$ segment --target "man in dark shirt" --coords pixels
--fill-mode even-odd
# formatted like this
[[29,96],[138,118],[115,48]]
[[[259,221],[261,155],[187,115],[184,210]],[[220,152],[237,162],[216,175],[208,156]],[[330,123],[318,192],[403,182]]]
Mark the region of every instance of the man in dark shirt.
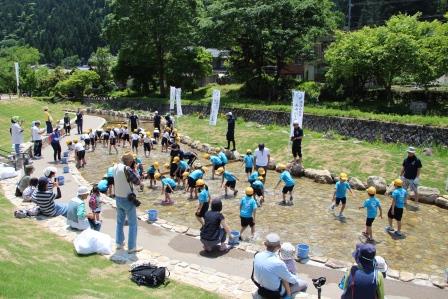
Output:
[[138,116],[134,114],[134,111],[132,111],[130,117],[129,115],[129,119],[131,131],[132,132],[138,128]]
[[291,138],[292,144],[292,153],[294,158],[297,162],[297,157],[299,158],[298,160],[301,164],[302,160],[302,152],[301,145],[303,137],[303,130],[299,125],[298,121],[294,121],[293,124],[293,130]]
[[415,155],[416,151],[414,147],[409,147],[407,151],[408,156],[403,162],[402,166],[401,175],[403,183],[403,187],[406,189],[410,188],[415,194],[415,201],[418,205],[418,189],[420,173],[422,166],[421,161]]
[[76,114],[76,122],[78,135],[82,134],[83,132],[83,114],[79,107]]
[[160,131],[159,132],[161,131],[160,127],[161,123],[161,117],[158,113],[158,111],[155,111],[154,116],[154,128],[156,128]]
[[234,135],[235,127],[235,119],[232,114],[232,112],[229,112],[226,114],[227,118],[227,122],[228,124],[226,137],[227,141],[227,145],[226,149],[230,149],[230,142],[232,142],[233,146],[232,152],[236,150]]

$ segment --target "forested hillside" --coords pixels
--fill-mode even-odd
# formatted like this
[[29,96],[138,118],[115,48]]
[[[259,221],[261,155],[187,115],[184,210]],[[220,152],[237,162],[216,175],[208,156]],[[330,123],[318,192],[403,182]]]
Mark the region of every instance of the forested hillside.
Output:
[[64,58],[76,55],[84,61],[103,43],[100,38],[101,28],[104,17],[107,13],[105,0],[0,0],[0,41],[4,44],[12,44],[14,40],[37,48],[43,56],[40,62],[49,62],[59,64]]

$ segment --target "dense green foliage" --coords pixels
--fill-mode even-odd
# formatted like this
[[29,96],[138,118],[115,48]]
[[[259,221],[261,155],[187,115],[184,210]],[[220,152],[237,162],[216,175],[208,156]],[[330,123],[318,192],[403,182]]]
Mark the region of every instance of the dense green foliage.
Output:
[[105,0],[42,0],[38,1],[26,0],[0,0],[0,41],[7,42],[11,40],[15,40],[22,44],[28,44],[38,49],[42,54],[42,62],[49,62],[59,65],[64,58],[76,55],[84,61],[103,43],[100,38],[101,26],[106,10]]
[[55,89],[62,94],[68,96],[72,97],[76,99],[82,98],[85,94],[92,90],[93,86],[99,82],[100,76],[96,72],[89,70],[87,71],[75,70],[71,76],[64,80],[57,83]]
[[391,18],[385,26],[371,27],[366,27],[354,32],[338,34],[334,43],[330,46],[325,55],[329,68],[326,75],[329,82],[337,88],[340,86],[352,96],[362,96],[367,87],[368,83],[383,88],[389,93],[396,77],[407,78],[411,82],[426,86],[434,80],[445,74],[448,67],[448,24],[437,21],[428,22],[418,20],[418,15],[412,16],[399,15]]

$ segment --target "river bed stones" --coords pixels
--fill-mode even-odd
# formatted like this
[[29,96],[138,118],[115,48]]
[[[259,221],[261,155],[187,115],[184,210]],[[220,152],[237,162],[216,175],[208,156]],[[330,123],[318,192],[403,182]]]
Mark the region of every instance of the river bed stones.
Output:
[[387,188],[387,184],[386,180],[382,177],[378,176],[369,176],[367,180],[367,187],[371,187],[372,186],[376,188],[376,192],[379,194],[383,194],[386,192]]
[[356,177],[351,177],[348,181],[351,187],[352,188],[356,190],[364,191],[366,188],[365,184],[359,179]]
[[330,184],[334,183],[331,173],[327,170],[325,169],[321,170],[317,169],[313,169],[309,168],[311,169],[305,169],[304,173],[305,177],[313,179],[316,183]]
[[[440,196],[440,191],[436,188],[427,187],[423,186],[419,186],[418,188],[419,198],[419,202],[430,204],[434,204],[439,196]],[[416,195],[412,192],[410,192],[410,198],[414,199]]]

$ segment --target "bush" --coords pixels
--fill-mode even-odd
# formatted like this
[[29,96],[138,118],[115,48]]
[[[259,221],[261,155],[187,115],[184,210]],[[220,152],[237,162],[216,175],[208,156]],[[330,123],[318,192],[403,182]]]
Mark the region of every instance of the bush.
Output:
[[297,87],[297,89],[305,92],[306,101],[310,103],[315,103],[319,102],[319,100],[321,89],[321,85],[318,83],[314,81],[307,81],[300,83]]

